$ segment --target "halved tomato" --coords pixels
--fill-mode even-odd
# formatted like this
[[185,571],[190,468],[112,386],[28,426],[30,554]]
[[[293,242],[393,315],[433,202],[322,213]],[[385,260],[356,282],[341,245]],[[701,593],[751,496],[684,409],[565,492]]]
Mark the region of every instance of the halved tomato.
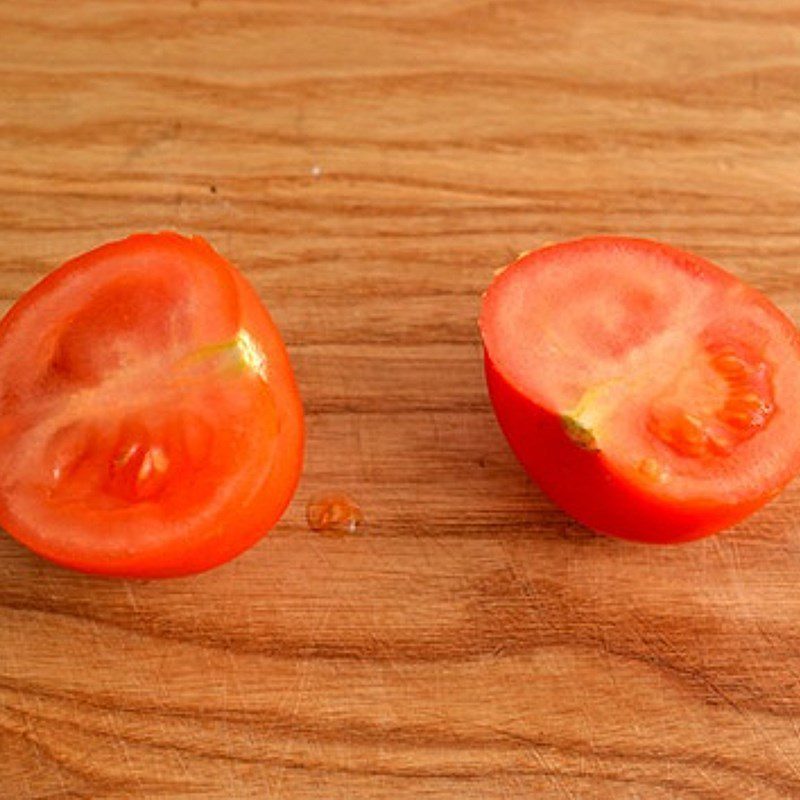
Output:
[[533,479],[567,512],[593,529],[626,538],[654,542],[684,541],[713,533],[740,520],[770,499],[800,470],[800,427],[795,416],[800,404],[800,336],[793,323],[764,296],[708,261],[656,242],[616,237],[600,237],[560,244],[525,255],[501,273],[486,292],[480,319],[489,391],[498,420],[514,452]]
[[18,540],[49,560],[87,572],[140,577],[175,576],[204,570],[228,560],[253,544],[276,523],[294,493],[301,469],[303,442],[302,408],[289,360],[276,326],[244,277],[200,238],[161,233],[136,235],[101,247],[67,262],[23,296],[0,323],[0,524]]

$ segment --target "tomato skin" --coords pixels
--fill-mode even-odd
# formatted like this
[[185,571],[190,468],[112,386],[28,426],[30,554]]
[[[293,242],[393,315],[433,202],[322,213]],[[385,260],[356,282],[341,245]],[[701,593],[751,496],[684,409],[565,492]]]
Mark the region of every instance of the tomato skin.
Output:
[[569,437],[559,416],[543,408],[521,394],[497,369],[488,354],[484,353],[485,374],[490,398],[499,424],[513,452],[528,474],[555,503],[582,524],[598,532],[635,541],[657,544],[682,543],[713,534],[741,520],[766,503],[769,498],[734,505],[708,504],[683,505],[664,501],[639,491],[612,471],[601,454],[576,445]]
[[[596,237],[554,245],[522,256],[498,274],[484,298],[479,324],[484,346],[484,369],[489,395],[497,420],[514,454],[533,481],[565,512],[595,531],[638,542],[664,544],[688,542],[720,531],[747,517],[777,495],[800,470],[800,437],[791,419],[800,392],[800,334],[789,319],[766,298],[714,264],[661,243],[623,237]],[[549,331],[547,314],[534,317],[527,311],[530,328],[515,327],[529,303],[562,319],[569,316],[572,297],[562,298],[562,305],[549,308],[526,280],[555,264],[561,270],[548,286],[550,291],[592,258],[612,265],[617,252],[658,263],[664,276],[671,272],[713,293],[702,314],[710,313],[708,327],[724,317],[727,298],[748,307],[763,323],[768,317],[775,365],[775,386],[781,391],[773,407],[770,393],[763,394],[773,416],[772,427],[756,437],[770,471],[744,491],[726,491],[724,483],[698,483],[696,493],[682,494],[658,485],[657,479],[646,476],[640,460],[637,475],[626,455],[627,441],[605,441],[595,447],[591,429],[575,425],[574,406],[553,404],[552,376],[571,376],[564,355],[594,358],[590,336],[584,353],[553,347],[548,355],[529,347],[526,330]],[[653,455],[673,466],[681,457],[667,451],[664,438],[653,445]],[[624,397],[626,414],[638,420],[643,404],[635,392]],[[583,285],[582,309],[592,309],[594,286],[590,280]],[[747,320],[717,329],[747,337]],[[612,274],[602,284],[608,298],[618,290]],[[636,433],[642,440],[652,433],[641,424]],[[600,334],[615,331],[613,316],[606,328],[598,328]],[[748,443],[757,459],[760,451]]]
[[[20,353],[13,341],[14,331],[36,319],[38,310],[47,307],[47,321],[70,341],[69,366],[77,366],[76,377],[84,380],[102,367],[103,358],[79,360],[81,343],[88,339],[87,354],[107,352],[105,333],[114,334],[114,316],[125,316],[98,308],[97,318],[81,319],[89,332],[99,331],[98,342],[90,336],[67,337],[82,301],[70,299],[62,309],[53,300],[71,281],[91,279],[90,286],[103,288],[108,270],[125,272],[126,260],[142,273],[142,262],[155,277],[174,268],[186,287],[200,287],[201,312],[190,315],[183,334],[200,349],[221,339],[243,334],[259,348],[266,360],[268,379],[259,379],[246,362],[237,362],[234,372],[213,373],[211,389],[249,399],[236,407],[261,410],[265,415],[231,420],[215,407],[203,406],[220,443],[198,467],[203,471],[202,482],[176,460],[175,491],[189,498],[201,497],[197,486],[235,480],[231,494],[215,505],[213,515],[181,519],[174,507],[159,506],[159,500],[148,502],[144,526],[132,525],[124,507],[118,517],[103,514],[103,504],[93,507],[91,493],[83,515],[87,524],[71,535],[52,523],[58,512],[32,513],[38,498],[44,510],[52,493],[38,480],[0,481],[0,524],[23,545],[61,566],[92,574],[133,578],[164,578],[193,574],[223,564],[252,546],[277,523],[291,500],[301,475],[304,444],[304,423],[302,405],[289,358],[276,325],[245,277],[199,237],[188,238],[174,233],[138,234],[103,246],[68,261],[22,296],[0,323],[0,447],[13,440],[15,425],[8,424],[30,396],[36,398],[39,384],[27,375],[40,343],[31,340],[30,353]],[[126,324],[145,324],[144,332],[133,330],[133,347],[145,348],[160,328],[132,315]],[[239,442],[256,441],[252,452],[233,451],[225,442],[226,432],[236,429]],[[104,550],[106,530],[117,536],[116,525],[124,526],[131,535]],[[157,391],[152,392],[159,415],[169,414],[171,406],[160,400]],[[155,424],[145,411],[137,422],[143,430]],[[101,430],[109,428],[116,406],[109,406]],[[164,444],[177,441],[168,428],[149,436],[165,435]],[[152,303],[170,303],[159,295],[143,294]],[[159,310],[169,320],[174,318],[168,305]],[[246,465],[240,473],[232,472],[238,461]],[[24,505],[19,502],[19,491],[27,492]],[[75,502],[68,504],[73,525]],[[165,377],[156,370],[153,381]]]

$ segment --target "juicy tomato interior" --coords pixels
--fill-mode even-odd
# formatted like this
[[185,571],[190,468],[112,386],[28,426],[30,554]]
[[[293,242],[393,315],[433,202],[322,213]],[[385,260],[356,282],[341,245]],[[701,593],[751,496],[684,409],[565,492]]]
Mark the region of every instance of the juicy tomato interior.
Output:
[[215,566],[249,546],[276,522],[296,487],[302,456],[302,411],[287,355],[274,324],[246,281],[202,240],[162,234],[137,236],[105,246],[67,263],[22,298],[0,325],[0,521],[7,530],[37,552],[66,565],[93,572],[147,576],[184,574]]
[[561,417],[566,432],[577,445],[596,452],[611,472],[655,495],[690,502],[738,502],[773,494],[800,469],[800,429],[792,415],[800,403],[800,339],[794,325],[762,295],[709,262],[666,246],[634,239],[596,238],[554,246],[519,259],[494,282],[485,299],[480,323],[488,357],[507,381],[537,405]]

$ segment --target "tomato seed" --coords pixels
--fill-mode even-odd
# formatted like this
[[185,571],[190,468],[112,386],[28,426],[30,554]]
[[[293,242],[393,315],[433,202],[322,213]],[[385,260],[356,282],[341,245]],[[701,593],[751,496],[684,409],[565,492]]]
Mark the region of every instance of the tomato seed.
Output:
[[656,459],[648,457],[640,461],[638,467],[639,471],[648,479],[659,483],[662,483],[668,480],[669,475],[667,471]]

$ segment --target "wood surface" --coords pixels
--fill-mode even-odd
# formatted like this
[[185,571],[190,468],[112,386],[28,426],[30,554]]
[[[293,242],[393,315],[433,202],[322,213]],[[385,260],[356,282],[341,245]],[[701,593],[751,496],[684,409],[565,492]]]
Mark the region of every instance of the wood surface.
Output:
[[[483,383],[475,313],[493,270],[523,249],[588,233],[628,233],[660,238],[718,261],[766,292],[796,320],[800,315],[800,3],[793,0],[489,0],[274,2],[160,0],[44,2],[1,0],[0,22],[0,293],[3,311],[33,282],[73,254],[132,231],[172,228],[202,234],[247,272],[282,328],[296,366],[308,414],[307,466],[297,497],[276,532],[222,569],[191,579],[152,583],[96,580],[51,567],[0,535],[0,799],[112,799],[593,798],[631,799],[800,798],[800,485],[727,535],[680,548],[646,548],[594,536],[555,510],[519,470],[493,420]],[[303,510],[309,496],[331,490],[350,492],[368,518],[362,534],[336,538],[308,531]]]

